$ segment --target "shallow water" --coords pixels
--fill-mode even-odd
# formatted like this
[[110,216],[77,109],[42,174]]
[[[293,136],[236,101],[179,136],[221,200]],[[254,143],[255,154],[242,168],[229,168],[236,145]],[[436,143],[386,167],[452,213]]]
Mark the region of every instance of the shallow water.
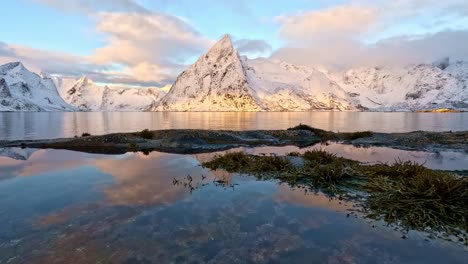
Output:
[[[305,148],[300,148],[295,146],[275,147],[238,148],[229,150],[229,152],[242,151],[254,155],[286,155],[292,152],[297,152],[302,154],[307,151],[314,150],[324,150],[342,157],[359,161],[363,163],[373,164],[378,163],[393,163],[398,160],[415,162],[431,169],[455,171],[460,170],[468,170],[468,152],[458,151],[439,151],[435,152],[415,151],[400,150],[387,147],[362,147],[332,142],[330,143],[321,143]],[[200,154],[197,156],[207,159],[220,153],[209,153],[207,154]]]
[[[3,149],[2,153],[16,158],[0,157],[0,263],[52,263],[56,262],[93,263],[99,262],[106,263],[282,263],[465,263],[468,254],[460,245],[436,240],[426,241],[424,234],[409,232],[409,239],[401,239],[402,234],[380,223],[372,223],[360,217],[347,217],[348,210],[353,210],[353,204],[330,199],[320,193],[312,194],[270,181],[257,181],[247,176],[233,175],[223,171],[212,172],[202,168],[199,162],[209,158],[210,154],[190,155],[179,155],[154,152],[147,155],[135,153],[114,156],[89,154],[58,150]],[[292,150],[287,148],[257,148],[244,150],[251,153],[284,152]],[[374,149],[374,153],[390,158],[391,153]],[[362,159],[370,159],[373,155],[363,155]],[[332,149],[339,151],[339,146],[330,145]]]
[[65,137],[71,137],[87,132],[95,135],[119,132],[133,132],[148,129],[154,130],[161,129],[215,129],[238,130],[271,129],[285,129],[302,123],[323,129],[338,132],[349,132],[369,130],[380,132],[408,132],[417,130],[434,131],[468,131],[468,113],[451,113],[447,114],[433,113],[383,113],[361,112],[263,112],[259,113],[215,112],[206,113],[200,112],[191,112],[187,113],[177,112],[159,112],[135,113],[107,112],[55,113],[51,112],[41,113],[30,113],[14,112],[12,113],[0,113],[0,140],[23,139],[35,139]]

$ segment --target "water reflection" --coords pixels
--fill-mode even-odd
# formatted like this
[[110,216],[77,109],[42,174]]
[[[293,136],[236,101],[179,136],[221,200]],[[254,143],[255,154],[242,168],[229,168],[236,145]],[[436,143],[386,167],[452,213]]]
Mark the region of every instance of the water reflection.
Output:
[[[0,172],[7,174],[0,185],[0,262],[17,263],[64,263],[73,259],[73,263],[227,263],[244,262],[267,263],[271,262],[294,263],[324,262],[329,263],[390,263],[413,262],[437,263],[442,262],[463,263],[467,254],[457,246],[426,242],[410,235],[410,239],[402,241],[400,233],[384,227],[373,228],[361,218],[347,218],[346,213],[352,204],[330,199],[319,193],[312,194],[270,181],[257,181],[252,178],[220,171],[209,172],[198,165],[208,155],[178,155],[155,152],[149,154],[135,153],[113,156],[87,154],[68,151],[39,150],[32,153],[26,161],[0,157]],[[192,186],[202,186],[191,191],[183,184],[174,184],[174,180],[191,182]],[[258,153],[266,149],[255,149]]]
[[[254,155],[286,155],[291,152],[303,153],[310,150],[317,149],[322,149],[339,156],[355,160],[365,163],[376,163],[380,162],[387,163],[392,163],[398,160],[416,162],[432,169],[445,170],[468,170],[468,153],[464,152],[450,151],[429,152],[419,151],[411,151],[388,148],[389,147],[359,147],[337,143],[328,143],[324,144],[320,143],[310,147],[304,148],[300,148],[295,146],[273,147],[239,148],[228,150],[228,152],[242,151]],[[225,151],[220,152],[197,154],[196,156],[201,162],[205,162],[220,154],[225,153]]]
[[132,132],[147,129],[217,129],[240,130],[271,129],[285,129],[302,123],[326,130],[346,132],[369,130],[380,132],[406,132],[418,130],[437,131],[444,131],[451,130],[455,131],[468,130],[468,113],[439,114],[435,113],[379,113],[357,112],[263,112],[259,113],[213,112],[193,112],[183,113],[179,112],[163,113],[96,112],[92,113],[79,112],[75,113],[33,113],[14,112],[10,113],[0,113],[0,140],[70,137],[87,132],[95,135],[119,132]]

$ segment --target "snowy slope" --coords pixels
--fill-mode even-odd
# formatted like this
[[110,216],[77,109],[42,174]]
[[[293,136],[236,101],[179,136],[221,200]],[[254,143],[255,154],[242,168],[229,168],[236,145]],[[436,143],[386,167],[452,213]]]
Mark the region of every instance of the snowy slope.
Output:
[[[353,99],[355,105],[359,105],[370,110],[410,111],[443,108],[468,108],[468,92],[461,78],[466,75],[466,68],[460,67],[463,63],[459,66],[451,65],[446,68],[435,65],[429,64],[412,65],[404,67],[392,67],[358,68],[349,70],[343,73],[336,73],[330,74],[330,78],[336,81]],[[461,76],[456,78],[455,74],[459,74]]]
[[296,111],[319,110],[355,110],[347,93],[333,81],[332,81],[323,73],[313,68],[302,66],[298,66],[284,62],[271,60],[262,58],[251,60],[243,58],[243,62],[246,67],[247,78],[250,86],[255,91],[265,110],[274,111]]
[[93,81],[86,77],[83,77],[78,80],[74,79],[53,77],[54,81],[59,88],[59,92],[66,102],[84,111],[144,111],[148,110],[156,104],[165,94],[165,92],[158,88],[139,88],[117,87],[113,87],[97,85]]
[[354,108],[350,103],[346,92],[320,72],[306,67],[297,67],[287,63],[263,59],[249,60],[245,57],[241,58],[233,47],[230,36],[226,35],[217,43],[193,65],[179,76],[169,92],[153,110],[158,111],[276,111],[333,110],[353,110]]
[[260,111],[262,108],[255,98],[255,92],[248,84],[245,72],[240,58],[237,52],[233,47],[230,37],[226,35],[210,49],[207,53],[200,57],[196,63],[190,67],[179,76],[168,93],[153,110],[158,111]]
[[280,61],[262,58],[251,60],[239,56],[232,44],[230,37],[226,35],[195,63],[180,75],[167,93],[160,88],[143,88],[111,87],[96,84],[88,78],[84,77],[80,79],[40,76],[27,70],[21,63],[11,63],[0,66],[0,111],[73,111],[77,110],[90,111],[300,111],[323,110],[350,111],[364,110],[375,111],[410,111],[446,108],[468,110],[468,63],[461,61],[452,62],[446,57],[432,64],[411,65],[404,67],[363,67],[350,69],[342,72],[332,72],[322,69],[304,66],[299,66]]
[[49,78],[44,78],[28,70],[19,62],[5,64],[0,66],[0,111],[73,111],[77,109],[68,104],[61,98],[53,81]]

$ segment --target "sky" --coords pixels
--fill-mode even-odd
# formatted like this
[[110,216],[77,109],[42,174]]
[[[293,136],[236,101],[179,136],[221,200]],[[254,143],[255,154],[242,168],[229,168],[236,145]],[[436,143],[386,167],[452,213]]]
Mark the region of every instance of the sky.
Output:
[[97,82],[122,85],[161,87],[171,84],[180,73],[191,64],[225,34],[229,34],[239,53],[250,58],[267,57],[309,66],[340,70],[352,67],[404,65],[414,63],[428,63],[447,56],[454,60],[468,60],[468,0],[353,0],[296,0],[280,1],[258,0],[34,0],[18,0],[2,3],[0,46],[0,64],[19,60],[32,71],[71,77],[87,76]]

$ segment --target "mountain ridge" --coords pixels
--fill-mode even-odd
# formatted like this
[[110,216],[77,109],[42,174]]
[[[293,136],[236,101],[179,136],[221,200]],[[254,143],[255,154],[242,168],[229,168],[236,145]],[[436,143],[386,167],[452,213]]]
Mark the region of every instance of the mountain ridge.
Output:
[[147,111],[151,109],[157,101],[161,99],[165,92],[158,88],[140,88],[109,86],[105,85],[103,86],[95,84],[92,80],[85,76],[78,79],[54,77],[53,80],[58,88],[59,92],[66,102],[76,107],[82,111]]
[[417,64],[400,67],[357,67],[342,71],[333,71],[264,58],[250,59],[239,55],[233,44],[229,35],[225,35],[194,63],[181,73],[167,93],[158,88],[139,88],[98,85],[86,76],[77,79],[73,78],[51,77],[44,73],[40,76],[27,70],[20,62],[10,63],[0,66],[0,111],[194,111],[313,111],[317,110],[336,111],[415,111],[445,108],[460,110],[468,110],[468,63],[461,61],[452,62],[449,58],[443,58],[431,64]]
[[155,111],[258,111],[262,108],[255,99],[254,93],[247,84],[246,74],[240,58],[233,46],[229,36],[226,35],[212,47],[191,66],[179,75],[169,91],[162,99],[152,110]]
[[78,110],[65,102],[60,96],[54,84],[50,78],[45,77],[45,78],[27,70],[21,62],[12,62],[0,66],[0,111],[73,111]]
[[[295,65],[290,63],[263,58],[251,59],[239,56],[233,46],[229,36],[226,35],[178,77],[172,88],[153,111],[312,111],[316,110],[349,111],[415,111],[445,108],[464,110],[468,110],[468,64],[460,61],[451,63],[449,58],[444,58],[432,64],[417,64],[400,67],[360,67],[341,72],[332,72],[312,67]],[[219,68],[224,69],[234,66],[231,70],[237,74],[231,84],[242,83],[243,89],[222,89],[227,85],[222,81],[212,77],[220,73]],[[245,98],[245,93],[251,102],[250,108],[237,107],[233,98]],[[222,102],[205,100],[213,91],[226,95]],[[217,59],[210,61],[213,56]]]

